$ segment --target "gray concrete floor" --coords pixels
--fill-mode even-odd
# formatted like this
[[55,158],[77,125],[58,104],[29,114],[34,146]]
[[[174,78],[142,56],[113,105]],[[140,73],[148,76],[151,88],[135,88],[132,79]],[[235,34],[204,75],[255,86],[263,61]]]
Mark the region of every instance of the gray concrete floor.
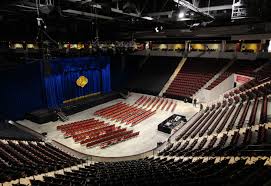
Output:
[[[121,101],[127,103],[133,104],[133,103],[144,94],[132,93],[127,100],[120,99],[114,100],[97,106],[86,110],[76,114],[69,116],[69,121],[65,122],[58,121],[54,122],[50,122],[42,125],[26,120],[16,121],[19,123],[36,131],[40,133],[47,132],[47,137],[48,141],[53,140],[65,145],[78,151],[87,154],[96,156],[109,157],[114,157],[129,156],[134,155],[148,151],[153,149],[157,146],[157,142],[163,142],[167,140],[170,135],[158,131],[157,128],[158,124],[160,123],[172,115],[172,114],[178,114],[186,116],[187,120],[191,118],[195,113],[199,111],[199,105],[196,109],[192,104],[176,100],[177,106],[173,113],[171,111],[172,105],[169,111],[165,111],[158,110],[154,115],[135,126],[131,127],[127,125],[114,122],[104,119],[100,117],[94,116],[94,112],[101,109],[109,106]],[[96,118],[107,122],[111,124],[114,124],[140,132],[139,136],[120,143],[116,144],[102,150],[99,146],[91,148],[86,148],[86,147],[74,142],[72,138],[64,138],[62,133],[56,130],[56,126],[65,124],[76,121],[84,120],[91,118]]]

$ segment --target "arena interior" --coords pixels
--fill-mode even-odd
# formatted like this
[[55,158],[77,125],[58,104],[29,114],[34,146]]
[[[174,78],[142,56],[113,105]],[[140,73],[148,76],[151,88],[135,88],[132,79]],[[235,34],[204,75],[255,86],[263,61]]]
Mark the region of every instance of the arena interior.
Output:
[[271,7],[271,1],[265,0],[15,0],[0,2],[0,159],[0,186],[78,186],[127,185],[131,186],[170,185],[175,186],[184,185],[267,186],[271,185]]

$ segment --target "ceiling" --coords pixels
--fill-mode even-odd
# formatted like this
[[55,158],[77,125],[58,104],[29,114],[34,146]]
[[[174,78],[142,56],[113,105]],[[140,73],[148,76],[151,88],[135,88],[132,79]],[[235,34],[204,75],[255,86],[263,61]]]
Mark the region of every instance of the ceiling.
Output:
[[[247,0],[247,9],[250,16],[246,19],[234,20],[231,19],[232,9],[232,0],[131,0],[12,0],[12,1],[0,1],[0,22],[1,26],[0,35],[0,40],[29,40],[44,39],[50,37],[57,41],[78,41],[93,40],[98,37],[101,40],[162,39],[182,38],[229,37],[234,34],[265,33],[269,31],[263,23],[270,21],[269,11],[271,7],[271,2],[267,0]],[[180,19],[180,12],[184,13]],[[238,26],[245,25],[241,27]]]

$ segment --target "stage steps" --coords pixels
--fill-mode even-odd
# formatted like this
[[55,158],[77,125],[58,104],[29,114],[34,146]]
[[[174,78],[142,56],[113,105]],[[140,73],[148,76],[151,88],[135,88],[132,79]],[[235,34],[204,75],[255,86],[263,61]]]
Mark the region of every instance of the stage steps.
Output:
[[160,91],[159,96],[163,96],[163,95],[166,91],[179,72],[185,63],[187,59],[186,57],[183,57],[179,64],[178,65],[174,72],[170,78],[164,86],[162,90]]
[[69,120],[69,119],[62,111],[58,111],[60,112],[57,112],[57,114],[59,118],[62,122],[65,122]]

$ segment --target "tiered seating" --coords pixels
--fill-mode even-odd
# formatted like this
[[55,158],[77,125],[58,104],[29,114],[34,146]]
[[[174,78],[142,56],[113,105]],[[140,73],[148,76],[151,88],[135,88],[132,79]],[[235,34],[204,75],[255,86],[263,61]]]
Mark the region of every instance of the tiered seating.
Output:
[[[145,109],[137,107],[136,105],[132,105],[126,104],[121,102],[116,104],[97,111],[94,114],[101,117],[108,119],[110,119],[112,121],[129,124],[132,126],[136,125],[155,114],[155,109],[153,112],[152,109],[158,102],[159,100],[158,98],[155,100],[153,100],[154,105],[149,109]],[[147,108],[150,106],[149,104]]]
[[219,84],[230,76],[235,73],[238,74],[247,76],[254,77],[254,70],[258,68],[266,62],[261,60],[255,61],[249,61],[243,60],[239,60],[235,62],[223,73],[212,83],[205,89],[211,90]]
[[228,131],[232,130],[234,125],[241,110],[243,106],[243,105],[242,101],[240,104],[239,102],[239,105],[235,111],[233,116],[230,121],[226,129]]
[[261,112],[260,123],[262,123],[262,124],[267,122],[267,113],[268,101],[267,96],[264,96],[262,107]]
[[[179,135],[176,138],[176,143],[167,147],[160,153],[161,155],[180,156],[198,156],[221,155],[230,155],[254,153],[255,154],[266,154],[270,153],[270,150],[261,149],[254,150],[255,147],[250,145],[261,145],[256,148],[267,148],[262,144],[268,143],[267,136],[267,130],[264,126],[259,126],[259,130],[255,136],[255,132],[250,129],[251,126],[260,123],[255,123],[256,119],[256,115],[260,109],[262,121],[263,124],[267,122],[266,114],[267,114],[268,101],[267,97],[270,93],[269,89],[269,84],[264,83],[264,86],[260,85],[252,90],[250,89],[244,92],[241,91],[232,98],[229,98],[223,101],[223,103],[218,103],[210,107],[206,107],[205,111],[200,112],[191,124],[181,131]],[[235,132],[231,139],[230,143],[225,143],[230,136],[225,134],[219,139],[215,135],[211,139],[207,136],[212,135],[215,130],[217,134],[224,130],[229,131],[242,128],[246,126],[246,130],[244,134],[240,134],[239,132]],[[258,107],[259,101],[263,102],[261,108]],[[248,117],[250,105],[252,109],[251,109],[249,117]],[[216,140],[221,140],[216,144]],[[247,122],[246,118],[250,118]],[[256,135],[257,139],[254,139]]]
[[257,96],[254,101],[253,107],[251,113],[249,121],[248,126],[251,126],[255,123],[257,110],[259,102],[259,98]]
[[164,95],[170,97],[176,98],[181,97],[190,97],[194,94],[202,87],[216,74],[220,71],[227,62],[227,61],[223,60],[209,59],[200,59],[196,58],[198,59],[188,59],[188,60],[184,65],[169,87]]
[[[253,131],[247,127],[245,133],[241,133],[237,131],[235,131],[233,136],[228,135],[230,134],[225,134],[221,137],[214,136],[208,139],[207,141],[207,137],[196,139],[192,139],[178,142],[170,145],[160,152],[159,155],[170,156],[215,156],[219,155],[223,156],[232,155],[242,155],[242,149],[246,149],[248,145],[261,145],[268,144],[270,140],[268,140],[268,130],[264,126],[260,126],[258,131]],[[251,149],[250,154],[261,155],[260,151],[253,152]],[[230,143],[226,144],[226,142],[230,137],[231,139]],[[253,136],[258,136],[254,139]],[[218,141],[217,145],[214,144]]]
[[88,147],[93,147],[98,145],[102,148],[105,148],[111,145],[130,139],[139,135],[139,132],[133,132],[132,130],[128,130],[125,128],[118,127],[114,125],[110,125],[107,123],[92,118],[92,119],[85,120],[63,125],[57,126],[57,129],[64,133],[65,138],[66,137],[71,137],[73,138],[75,142],[80,142],[81,145],[85,145]]
[[60,174],[56,174],[55,177],[44,176],[44,181],[31,181],[32,185],[82,185],[86,186],[87,185],[263,185],[270,182],[270,173],[271,169],[270,166],[265,165],[266,160],[258,160],[253,164],[246,164],[246,159],[242,159],[230,164],[229,158],[217,162],[214,158],[204,161],[203,158],[197,160],[192,158],[186,159],[178,159],[178,160],[162,158],[146,158],[146,159],[127,161],[122,162],[98,163],[80,168],[71,172],[64,172],[64,175]]
[[238,128],[242,128],[245,122],[246,117],[248,112],[249,107],[250,107],[251,102],[252,101],[248,100],[245,105],[244,108],[244,110],[242,114],[238,124],[237,127]]
[[158,97],[142,96],[137,100],[135,101],[134,105],[135,105],[142,108],[147,109],[154,109],[155,111],[160,110],[162,110],[174,112],[176,108],[177,104],[177,102],[169,99]]
[[0,183],[11,180],[19,178],[47,172],[56,170],[78,164],[83,162],[83,161],[72,156],[64,152],[48,143],[41,142],[35,141],[28,141],[0,140]]
[[261,95],[265,94],[266,95],[271,94],[271,83],[269,79],[262,81],[258,81],[254,79],[249,82],[244,84],[238,88],[237,88],[233,91],[230,92],[226,94],[224,94],[224,98],[227,99],[231,97],[233,97],[240,94],[245,93],[251,92],[252,94]]
[[[265,91],[268,90],[266,83],[265,86],[260,86],[252,91],[247,91],[243,93],[236,94],[234,98],[230,98],[223,101],[223,103],[218,102],[216,105],[213,105],[209,108],[208,106],[205,110],[198,114],[197,118],[190,124],[186,128],[182,128],[180,133],[175,140],[179,141],[181,139],[185,140],[189,138],[193,138],[197,136],[201,137],[205,135],[210,135],[214,133],[219,133],[223,131],[223,130],[228,131],[245,127],[250,127],[254,125],[259,123],[255,123],[256,121],[256,115],[261,109],[261,119],[260,123],[265,123],[267,122],[267,109],[269,103],[267,97],[270,93],[270,91]],[[259,101],[262,101],[263,103],[261,108],[258,107]],[[251,111],[248,109],[252,107]],[[249,118],[249,120],[245,119]]]
[[271,72],[271,63],[269,62],[265,64],[262,69],[261,69],[257,72],[255,73],[256,79],[260,80],[260,81],[268,79],[270,80],[271,78],[270,76]]

